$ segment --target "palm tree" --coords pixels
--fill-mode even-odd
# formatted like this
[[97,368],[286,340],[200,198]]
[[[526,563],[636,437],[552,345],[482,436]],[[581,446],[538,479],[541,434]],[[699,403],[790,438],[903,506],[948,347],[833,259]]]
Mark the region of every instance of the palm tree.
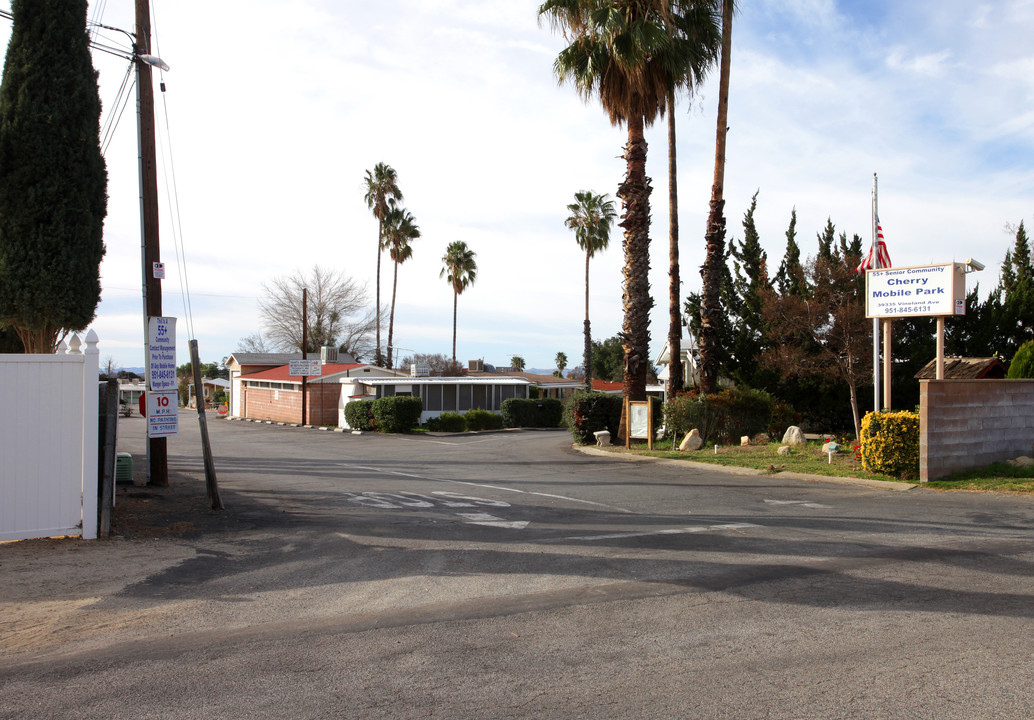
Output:
[[456,360],[456,337],[458,296],[477,279],[477,266],[475,260],[476,254],[462,241],[453,241],[448,247],[446,253],[442,258],[443,266],[439,277],[444,277],[451,286],[454,292],[454,317],[453,328],[452,361],[455,366]]
[[518,355],[515,355],[511,357],[510,365],[518,372],[523,372],[527,363],[523,357]]
[[649,288],[649,197],[651,189],[645,166],[647,149],[643,129],[665,112],[669,85],[683,86],[702,50],[699,39],[677,29],[687,27],[696,9],[710,7],[710,0],[547,0],[539,7],[539,18],[545,17],[571,41],[555,60],[554,69],[560,82],[572,81],[584,99],[598,98],[613,124],[626,124],[628,138],[624,154],[628,171],[616,194],[622,201],[625,257],[624,276],[624,321],[621,335],[625,352],[624,391],[626,399],[645,401],[649,346],[649,313],[653,303]]
[[576,202],[568,205],[568,209],[571,214],[565,221],[565,225],[575,231],[578,246],[586,252],[585,283],[584,358],[585,382],[587,392],[591,389],[592,372],[591,365],[591,339],[589,309],[589,271],[590,259],[599,251],[606,249],[609,243],[609,232],[615,216],[614,204],[606,194],[595,194],[589,190],[575,193]]
[[381,251],[384,246],[385,221],[390,210],[390,201],[399,202],[403,200],[403,196],[397,185],[397,172],[385,163],[377,163],[372,171],[366,170],[365,184],[366,192],[364,199],[378,222],[378,244],[376,282],[376,337],[375,364],[382,367],[384,363],[381,350],[380,317],[381,313],[380,296],[380,279]]
[[392,295],[387,343],[387,367],[393,367],[393,330],[396,301],[398,271],[399,265],[409,259],[412,255],[411,241],[420,237],[421,233],[411,213],[391,202],[391,207],[385,221],[384,243],[394,264]]
[[668,116],[669,237],[669,321],[668,342],[669,356],[667,394],[671,396],[684,389],[684,374],[681,355],[682,317],[681,312],[681,287],[679,257],[679,232],[675,111],[677,86],[681,84],[687,95],[691,95],[700,84],[718,57],[721,39],[716,1],[694,3],[688,12],[677,17],[684,22],[680,25],[670,25],[669,31],[697,38],[700,52],[681,83],[673,81],[669,85],[667,98]]
[[563,372],[568,363],[568,358],[563,351],[559,351],[556,355],[555,362],[557,369],[554,374],[558,377],[563,377]]
[[706,233],[706,254],[702,274],[702,299],[699,344],[701,364],[700,373],[701,392],[712,393],[717,391],[719,342],[718,324],[721,311],[720,289],[725,253],[724,180],[726,138],[728,127],[728,99],[731,56],[731,30],[734,0],[723,0],[722,25],[722,44],[719,89],[714,180]]

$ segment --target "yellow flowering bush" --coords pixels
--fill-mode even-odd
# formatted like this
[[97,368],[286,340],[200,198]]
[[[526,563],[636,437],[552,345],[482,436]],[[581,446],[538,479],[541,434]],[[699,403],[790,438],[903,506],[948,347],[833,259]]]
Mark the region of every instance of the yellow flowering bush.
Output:
[[906,411],[884,412],[870,412],[863,418],[861,426],[861,456],[864,468],[868,471],[888,475],[917,477],[919,473],[920,454],[919,449],[919,433],[920,419],[918,413]]

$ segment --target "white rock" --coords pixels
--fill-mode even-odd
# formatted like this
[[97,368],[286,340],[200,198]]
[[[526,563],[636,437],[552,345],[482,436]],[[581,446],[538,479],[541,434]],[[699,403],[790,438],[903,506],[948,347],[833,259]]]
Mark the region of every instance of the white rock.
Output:
[[790,426],[786,430],[782,439],[782,444],[792,446],[801,446],[807,444],[803,433],[798,426]]
[[694,428],[684,438],[679,447],[680,451],[694,451],[700,449],[703,445],[703,441],[700,435],[699,430]]
[[787,455],[791,453],[791,447],[787,446],[788,445],[783,445],[776,450],[779,455]]

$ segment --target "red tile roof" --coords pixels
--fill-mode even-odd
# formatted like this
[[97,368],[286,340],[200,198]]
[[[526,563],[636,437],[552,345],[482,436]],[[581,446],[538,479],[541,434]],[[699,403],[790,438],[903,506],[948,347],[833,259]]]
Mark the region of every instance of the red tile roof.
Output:
[[622,382],[605,381],[593,378],[592,385],[593,390],[599,392],[623,392],[624,386]]
[[[274,368],[241,376],[241,380],[252,381],[301,382],[301,376],[289,376],[289,365],[284,365]],[[322,367],[322,377],[360,368],[368,366],[364,364],[340,364],[324,363]]]

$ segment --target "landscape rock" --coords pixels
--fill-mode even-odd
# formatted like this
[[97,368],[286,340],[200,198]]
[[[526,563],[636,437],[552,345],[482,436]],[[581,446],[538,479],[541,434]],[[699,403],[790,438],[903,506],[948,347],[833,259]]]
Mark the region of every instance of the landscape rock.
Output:
[[750,437],[745,435],[741,436],[740,443],[741,441],[741,446],[746,446],[750,445]]
[[611,436],[609,431],[604,430],[600,431],[597,431],[593,433],[596,439],[597,446],[604,446],[610,444],[610,440]]
[[763,432],[756,435],[752,438],[751,443],[757,445],[765,445],[770,444],[771,440],[770,436],[766,433]]
[[782,444],[792,446],[802,446],[806,444],[806,441],[803,433],[798,426],[790,426],[786,430],[782,439]]
[[787,455],[791,453],[791,446],[783,445],[777,449],[777,454],[782,455]]
[[703,441],[700,435],[699,430],[694,428],[684,438],[679,447],[680,451],[692,451],[699,450],[703,445]]
[[1017,458],[1007,462],[1012,465],[1018,467],[1028,467],[1034,465],[1034,458],[1026,456],[1021,456]]

